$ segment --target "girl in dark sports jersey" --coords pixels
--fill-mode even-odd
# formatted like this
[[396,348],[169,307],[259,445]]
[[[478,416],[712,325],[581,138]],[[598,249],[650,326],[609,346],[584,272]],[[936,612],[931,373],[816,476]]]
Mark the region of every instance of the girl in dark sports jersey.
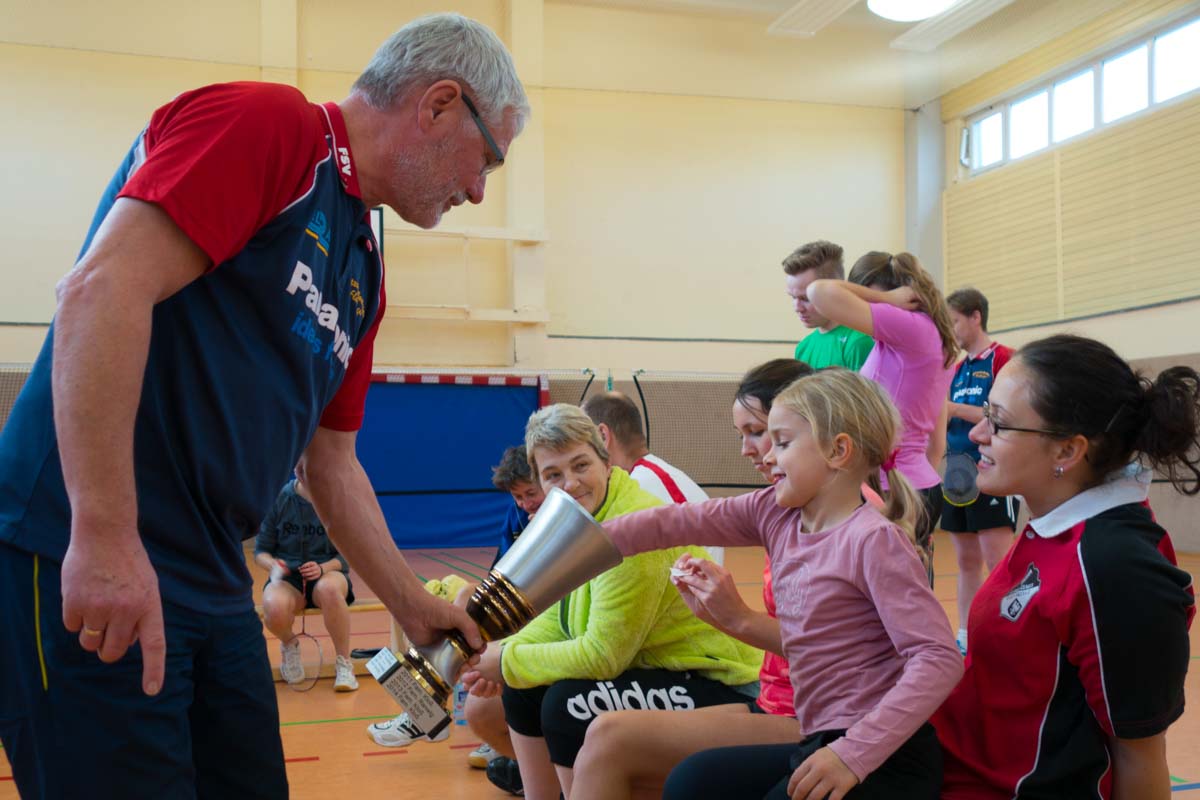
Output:
[[1200,375],[1186,366],[1166,369],[1153,382],[1138,375],[1106,345],[1086,338],[1060,335],[1027,344],[1000,372],[971,438],[980,445],[979,489],[993,495],[1024,495],[1032,520],[974,598],[968,624],[971,645],[964,677],[933,720],[945,754],[944,799],[1002,798],[1168,798],[1171,791],[1165,753],[1165,730],[1184,710],[1183,686],[1189,660],[1188,628],[1195,611],[1191,578],[1177,567],[1170,537],[1155,521],[1146,499],[1153,470],[1187,495],[1200,491]]

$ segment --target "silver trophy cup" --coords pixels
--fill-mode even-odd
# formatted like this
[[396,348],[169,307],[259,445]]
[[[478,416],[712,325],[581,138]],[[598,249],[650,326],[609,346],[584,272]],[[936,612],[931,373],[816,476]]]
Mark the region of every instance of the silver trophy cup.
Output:
[[[580,585],[620,563],[622,558],[600,525],[567,493],[554,487],[526,529],[472,593],[466,609],[486,641],[494,641],[513,634]],[[428,736],[435,736],[451,721],[447,710],[456,678],[473,652],[460,632],[452,631],[442,641],[395,654],[386,647],[367,664],[368,669]]]

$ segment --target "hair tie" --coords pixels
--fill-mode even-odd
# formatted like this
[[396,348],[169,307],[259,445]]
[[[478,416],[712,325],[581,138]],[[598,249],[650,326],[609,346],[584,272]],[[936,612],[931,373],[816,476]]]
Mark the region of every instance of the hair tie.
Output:
[[881,469],[885,472],[889,472],[894,470],[896,466],[896,460],[899,453],[899,448],[893,450],[881,464]]

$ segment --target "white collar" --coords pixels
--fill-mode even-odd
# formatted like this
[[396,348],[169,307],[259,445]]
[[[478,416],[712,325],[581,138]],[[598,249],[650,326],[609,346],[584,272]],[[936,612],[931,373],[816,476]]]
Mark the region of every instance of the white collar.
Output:
[[1144,502],[1147,498],[1153,473],[1134,462],[1121,469],[1110,473],[1101,485],[1086,490],[1070,498],[1044,515],[1030,520],[1029,525],[1041,538],[1052,538],[1059,535],[1085,520],[1121,505]]

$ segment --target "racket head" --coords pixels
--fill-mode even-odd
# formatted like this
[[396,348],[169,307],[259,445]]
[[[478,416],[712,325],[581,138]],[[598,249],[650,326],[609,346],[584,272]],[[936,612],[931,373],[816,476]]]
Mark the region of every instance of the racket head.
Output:
[[974,459],[968,453],[950,453],[945,456],[943,467],[942,493],[945,501],[954,507],[963,507],[971,505],[978,497],[980,493],[977,483],[978,468]]
[[300,661],[304,671],[303,678],[293,683],[286,683],[289,689],[298,692],[306,692],[312,689],[318,682],[323,664],[323,651],[319,639],[303,630],[295,636],[299,647]]

